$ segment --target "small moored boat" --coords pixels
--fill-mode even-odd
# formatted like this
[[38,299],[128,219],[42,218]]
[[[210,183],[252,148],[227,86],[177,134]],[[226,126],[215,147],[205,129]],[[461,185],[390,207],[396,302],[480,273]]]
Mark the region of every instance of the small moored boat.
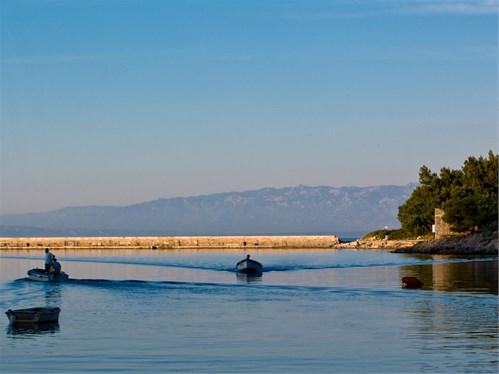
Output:
[[5,314],[9,320],[10,324],[19,323],[41,323],[54,322],[58,321],[60,310],[60,308],[56,307],[34,307],[36,308],[19,309],[13,310],[9,309]]
[[250,259],[250,255],[247,255],[247,257],[236,264],[236,270],[242,273],[253,274],[261,273],[263,270],[263,265],[260,263],[254,260]]
[[47,272],[43,269],[36,268],[28,271],[27,273],[30,280],[46,282],[62,282],[68,280],[69,276],[64,272],[57,273],[53,272]]

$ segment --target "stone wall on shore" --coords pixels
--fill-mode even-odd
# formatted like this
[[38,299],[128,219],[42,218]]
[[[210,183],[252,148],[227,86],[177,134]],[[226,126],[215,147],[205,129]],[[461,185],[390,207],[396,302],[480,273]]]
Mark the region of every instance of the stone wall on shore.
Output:
[[92,249],[116,248],[123,249],[127,248],[134,249],[184,249],[201,248],[226,249],[233,248],[237,249],[252,248],[333,248],[340,243],[339,237],[332,235],[319,235],[315,236],[219,236],[159,237],[90,237],[30,238],[0,238],[0,250],[13,249],[59,248]]

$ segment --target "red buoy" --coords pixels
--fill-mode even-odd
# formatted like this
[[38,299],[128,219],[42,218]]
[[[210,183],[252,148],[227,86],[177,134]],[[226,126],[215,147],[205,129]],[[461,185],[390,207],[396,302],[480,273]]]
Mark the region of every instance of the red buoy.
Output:
[[402,283],[404,288],[408,288],[413,289],[420,288],[423,286],[423,282],[419,279],[415,277],[403,277],[402,279]]

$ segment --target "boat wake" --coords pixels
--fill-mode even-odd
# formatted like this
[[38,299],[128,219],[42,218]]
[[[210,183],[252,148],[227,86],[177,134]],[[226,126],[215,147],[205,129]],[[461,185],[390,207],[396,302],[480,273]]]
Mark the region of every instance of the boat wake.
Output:
[[[198,282],[166,281],[128,280],[93,279],[69,279],[68,281],[55,287],[87,287],[128,294],[133,294],[137,292],[170,293],[177,296],[181,294],[205,294],[210,297],[217,295],[224,297],[228,295],[235,296],[239,293],[243,293],[246,297],[250,296],[261,299],[280,297],[296,297],[302,294],[312,298],[315,294],[318,298],[329,297],[344,299],[355,298],[359,297],[376,300],[380,298],[407,298],[408,291],[400,288],[386,289],[377,289],[361,287],[329,286],[295,285],[265,284],[255,283],[236,284],[232,283]],[[451,300],[458,303],[469,298],[473,299],[482,298],[484,303],[496,303],[496,298],[488,294],[482,294],[462,292],[448,293],[436,293],[430,290],[411,291],[411,298]],[[21,278],[14,282],[31,282],[26,278]],[[49,286],[46,284],[35,283],[41,286]]]
[[[319,262],[304,258],[297,257],[283,260],[282,257],[273,257],[267,258],[263,257],[259,259],[263,265],[263,273],[274,272],[283,272],[309,270],[368,268],[407,266],[477,262],[497,261],[497,257],[483,258],[443,258],[435,259],[431,257],[403,257],[399,256],[395,257],[393,261],[384,261],[376,256],[372,256],[368,261],[354,261],[357,259],[351,258],[352,261],[336,261],[334,257],[327,260]],[[69,257],[63,260],[67,263],[77,262],[82,263],[160,267],[184,269],[189,270],[200,270],[224,272],[237,272],[236,264],[237,260],[217,259],[200,259],[178,260],[163,258],[150,258],[82,257],[79,258]],[[31,257],[17,256],[2,256],[2,258],[17,259],[32,259]]]
[[[310,270],[345,269],[354,268],[365,268],[388,267],[420,265],[443,264],[474,262],[478,262],[497,261],[497,258],[450,258],[446,259],[416,258],[408,258],[401,261],[399,257],[396,261],[362,262],[323,262],[319,263],[309,262],[294,262],[276,263],[276,260],[268,261],[261,260],[263,266],[263,272],[280,272]],[[235,263],[199,262],[200,263],[188,262],[180,262],[163,260],[145,259],[88,258],[67,258],[63,262],[75,262],[120,265],[150,266],[159,267],[175,268],[191,270],[202,270],[227,272],[237,272]]]

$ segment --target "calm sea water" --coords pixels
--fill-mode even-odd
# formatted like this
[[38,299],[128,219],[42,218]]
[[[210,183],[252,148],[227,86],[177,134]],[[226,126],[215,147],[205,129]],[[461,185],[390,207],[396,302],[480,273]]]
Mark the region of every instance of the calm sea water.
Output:
[[[26,270],[44,265],[42,249],[26,251],[5,251],[0,254],[1,310],[39,306],[59,306],[62,310],[57,324],[16,327],[9,326],[6,316],[0,331],[0,372],[10,373],[126,372],[135,373],[167,372],[214,373],[375,373],[498,372],[498,258],[467,258],[448,256],[410,255],[358,250],[254,250],[251,257],[262,262],[265,270],[261,277],[240,276],[234,272],[235,263],[247,254],[243,251],[191,250],[77,250],[54,251],[71,280],[63,284],[46,284],[26,280]],[[401,289],[401,276],[416,276],[423,280],[424,288],[416,290]]]

